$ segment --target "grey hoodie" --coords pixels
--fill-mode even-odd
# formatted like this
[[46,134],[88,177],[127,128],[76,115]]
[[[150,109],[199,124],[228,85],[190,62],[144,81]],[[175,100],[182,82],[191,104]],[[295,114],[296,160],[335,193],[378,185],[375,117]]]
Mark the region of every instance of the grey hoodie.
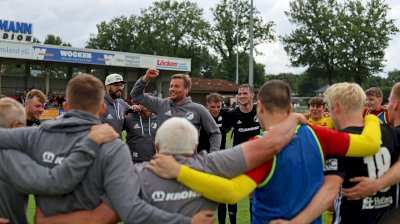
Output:
[[123,99],[118,99],[112,100],[109,96],[105,95],[104,100],[105,105],[106,103],[106,110],[102,117],[100,119],[103,123],[107,123],[111,125],[118,134],[121,134],[124,125],[125,115],[126,111],[131,108],[130,107]]
[[149,118],[141,117],[137,112],[130,114],[126,117],[124,127],[127,133],[126,142],[130,149],[133,161],[136,162],[150,161],[155,153],[155,144],[154,146],[155,139],[155,135],[158,128],[158,124],[156,115],[152,114]]
[[71,192],[81,180],[85,174],[88,167],[93,163],[98,145],[85,137],[82,142],[78,142],[72,150],[70,154],[62,163],[62,164],[51,169],[47,167],[38,164],[27,155],[21,152],[14,150],[0,150],[0,216],[9,219],[11,223],[27,223],[26,214],[26,204],[28,194],[55,195],[65,194]]
[[[184,217],[178,214],[170,214],[151,206],[139,198],[140,184],[136,171],[130,158],[128,146],[118,139],[111,142],[101,145],[96,155],[96,159],[88,170],[81,183],[70,193],[62,196],[43,196],[37,197],[37,203],[42,209],[45,216],[55,215],[61,213],[66,213],[79,210],[90,210],[94,209],[102,202],[100,198],[106,195],[110,201],[110,205],[118,213],[119,217],[127,223],[190,223],[190,218]],[[86,112],[75,110],[71,110],[58,119],[45,122],[39,128],[33,129],[24,129],[0,130],[0,137],[1,147],[10,148],[21,150],[27,153],[39,163],[51,167],[59,164],[70,152],[75,143],[86,136],[91,126],[100,123],[100,120]]]
[[[134,164],[137,168],[141,183],[142,188],[141,195],[143,199],[156,206],[170,212],[176,212],[185,215],[192,216],[197,212],[201,210],[215,210],[219,204],[205,198],[175,180],[168,180],[157,176],[153,173],[145,168],[147,162],[140,164]],[[209,154],[204,150],[199,153],[192,156],[178,155],[180,154],[175,155],[176,160],[181,163],[189,166],[194,169],[228,178],[232,178],[241,174],[247,171],[247,166],[240,146],[236,146],[230,150],[223,150]]]
[[200,133],[201,127],[208,134],[210,143],[210,151],[217,151],[220,149],[221,139],[221,133],[216,123],[210,114],[204,106],[200,104],[192,102],[191,97],[187,97],[183,103],[179,105],[176,104],[169,98],[162,99],[144,94],[145,87],[147,86],[147,83],[143,81],[143,76],[135,84],[130,94],[132,98],[136,100],[139,103],[150,109],[151,111],[157,115],[159,126],[166,120],[172,117],[184,117],[192,123]]

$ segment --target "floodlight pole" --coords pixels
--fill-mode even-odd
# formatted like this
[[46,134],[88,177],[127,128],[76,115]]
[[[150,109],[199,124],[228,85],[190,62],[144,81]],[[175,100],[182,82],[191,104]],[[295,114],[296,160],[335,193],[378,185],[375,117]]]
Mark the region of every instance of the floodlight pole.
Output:
[[238,6],[236,6],[236,80],[236,84],[239,84],[239,17]]
[[254,23],[253,18],[253,0],[249,0],[251,1],[250,8],[251,6],[250,17],[250,33],[249,37],[250,41],[250,45],[249,62],[249,85],[253,87],[254,85],[254,79],[253,62],[253,27]]

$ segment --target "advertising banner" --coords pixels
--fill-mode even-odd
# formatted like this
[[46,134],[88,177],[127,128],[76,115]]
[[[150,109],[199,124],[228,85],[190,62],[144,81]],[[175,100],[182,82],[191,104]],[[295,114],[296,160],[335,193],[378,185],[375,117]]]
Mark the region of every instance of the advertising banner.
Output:
[[166,57],[141,55],[140,67],[145,68],[151,67],[163,70],[186,71],[190,71],[191,69],[191,63],[190,59],[176,58]]
[[40,120],[54,119],[58,117],[59,115],[59,110],[57,109],[47,109],[45,110],[44,110],[40,117]]
[[0,57],[11,58],[31,59],[33,50],[32,46],[25,44],[16,43],[8,42],[9,43],[5,44],[0,43]]
[[34,52],[33,57],[38,60],[45,60],[61,62],[79,63],[86,64],[111,65],[113,58],[114,54],[109,54],[79,50],[72,50],[40,46],[33,46]]
[[0,19],[0,39],[4,40],[20,42],[32,42],[34,38],[33,37],[32,29],[33,25],[34,24],[30,23],[15,21],[10,20]]
[[27,59],[32,60],[51,61],[69,63],[91,64],[96,65],[115,66],[137,68],[148,68],[150,67],[162,70],[167,70],[187,72],[191,70],[191,60],[184,58],[167,57],[163,56],[138,54],[131,53],[106,51],[102,52],[98,50],[72,48],[57,46],[45,45],[7,41],[0,41],[0,57],[7,58]]

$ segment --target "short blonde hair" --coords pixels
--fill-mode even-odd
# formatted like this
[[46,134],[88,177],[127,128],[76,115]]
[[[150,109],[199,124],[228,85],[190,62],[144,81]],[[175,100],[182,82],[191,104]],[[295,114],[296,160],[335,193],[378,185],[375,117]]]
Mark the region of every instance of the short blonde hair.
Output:
[[29,91],[26,96],[26,101],[28,102],[34,98],[35,97],[37,97],[39,101],[43,104],[47,102],[47,98],[45,94],[40,90],[36,89],[33,89]]
[[174,117],[165,121],[158,129],[155,138],[155,143],[159,145],[159,151],[174,154],[189,153],[193,153],[198,143],[198,132],[196,128],[185,118]]
[[15,121],[17,121],[21,123],[26,123],[26,118],[25,111],[22,105],[17,101],[13,99],[8,97],[5,97],[0,99],[0,127],[5,128],[10,128],[12,123]]
[[341,83],[337,83],[332,85],[325,91],[324,96],[324,100],[326,104],[326,109],[331,110],[334,103],[337,102],[341,107],[344,111],[346,113],[358,111],[362,112],[365,104],[366,99],[366,95],[364,91],[358,84],[354,83],[343,82]]

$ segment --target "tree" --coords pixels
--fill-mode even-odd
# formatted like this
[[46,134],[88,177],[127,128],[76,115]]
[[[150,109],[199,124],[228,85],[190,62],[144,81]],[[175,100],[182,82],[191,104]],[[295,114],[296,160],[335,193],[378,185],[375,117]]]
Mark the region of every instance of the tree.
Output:
[[286,51],[293,66],[307,66],[311,69],[316,70],[320,70],[320,75],[326,78],[330,85],[333,81],[333,77],[338,69],[337,55],[341,50],[337,49],[337,41],[336,26],[338,28],[337,11],[341,11],[340,7],[335,0],[297,0],[290,2],[290,11],[285,13],[289,18],[290,22],[294,23],[297,27],[290,35],[286,35],[282,39],[285,51]]
[[186,52],[182,52],[183,57],[187,58],[191,58],[191,66],[192,68],[190,74],[192,77],[205,78],[216,78],[216,74],[218,74],[218,66],[219,66],[217,58],[209,52],[208,48],[199,46],[184,46],[184,51]]
[[[245,52],[241,52],[239,56],[239,84],[246,83],[248,83],[249,65],[249,54]],[[260,87],[264,84],[265,80],[265,65],[263,64],[257,63],[254,59],[253,63],[254,73],[254,87]],[[235,73],[226,73],[223,69],[227,69],[225,67],[225,65],[224,62],[220,63],[220,68],[219,72],[216,76],[216,78],[228,80],[231,80],[231,76],[235,77]],[[236,68],[234,66],[234,72]]]
[[306,66],[326,79],[330,85],[335,80],[342,80],[344,76],[350,81],[355,81],[361,84],[371,75],[381,70],[384,54],[384,50],[388,45],[389,35],[393,34],[398,31],[394,25],[394,21],[386,18],[389,7],[380,0],[370,0],[365,7],[361,1],[355,0],[344,1],[343,3],[338,3],[337,0],[295,0],[290,3],[290,11],[286,13],[290,21],[298,27],[289,35],[283,37],[284,48],[288,54],[292,65],[297,66]]
[[200,37],[199,33],[204,33],[208,24],[202,17],[203,11],[196,3],[188,1],[181,1],[163,0],[161,1],[155,1],[149,8],[141,10],[140,16],[133,15],[128,18],[123,16],[112,19],[110,22],[102,22],[97,25],[98,35],[92,34],[87,46],[88,48],[104,49],[118,51],[160,55],[167,56],[188,58],[192,58],[192,68],[191,75],[197,77],[202,77],[204,72],[206,76],[211,76],[213,70],[216,63],[216,58],[210,54],[209,50],[201,44],[203,40]]
[[383,78],[380,76],[371,76],[362,84],[363,89],[367,89],[371,87],[376,87],[381,88],[381,87],[390,85],[390,84],[387,79]]
[[104,21],[96,25],[98,31],[97,35],[92,33],[88,42],[87,43],[86,48],[100,49],[107,50],[127,52],[133,52],[136,45],[135,41],[137,38],[137,34],[135,31],[138,26],[138,20],[137,16],[133,15],[128,18],[124,16],[114,18],[109,22]]
[[72,45],[70,43],[64,42],[62,41],[61,37],[53,35],[54,34],[48,34],[45,39],[44,44],[56,45],[67,46],[71,47]]
[[298,94],[300,96],[307,96],[311,97],[312,96],[316,96],[315,91],[325,85],[326,85],[326,81],[319,77],[307,72],[303,72],[299,77],[299,78],[297,86]]
[[[197,45],[201,40],[198,34],[204,31],[208,24],[202,17],[203,11],[196,3],[189,1],[182,1],[182,2],[167,0],[160,1],[156,1],[148,8],[141,11],[139,33],[145,37],[150,37],[142,39],[145,46],[150,48],[144,50],[151,51],[147,53],[157,52],[160,55],[167,55],[177,56],[179,53],[179,48],[182,46],[188,46],[193,44]],[[144,40],[155,40],[155,42],[149,42]]]
[[182,1],[182,2],[167,0],[154,2],[149,8],[142,10],[140,20],[140,24],[138,32],[141,36],[139,46],[143,48],[138,51],[142,53],[147,53],[171,56],[188,58],[192,58],[192,68],[191,75],[195,77],[211,77],[217,63],[216,59],[203,44],[202,33],[206,32],[209,25],[203,18],[203,11],[196,3],[189,1]]
[[279,73],[281,74],[273,75],[269,75],[265,78],[268,80],[274,80],[274,79],[283,81],[289,84],[293,93],[298,94],[298,84],[300,77],[300,75],[298,75],[291,73]]
[[339,62],[345,71],[350,74],[354,81],[360,84],[364,82],[366,78],[383,70],[384,55],[384,51],[388,46],[390,38],[389,36],[399,31],[394,24],[395,20],[386,18],[389,10],[388,5],[382,0],[370,0],[365,5],[359,0],[346,2],[347,13],[341,17],[341,26],[339,27],[342,39],[341,43],[346,53],[345,57],[339,58]]
[[[240,55],[249,50],[250,42],[248,35],[250,27],[249,14],[250,16],[250,6],[247,0],[221,0],[216,7],[211,9],[214,17],[214,23],[204,35],[204,37],[207,42],[208,46],[214,50],[221,61],[223,77],[234,82],[236,71],[236,53],[238,50]],[[254,9],[254,46],[270,41],[274,41],[275,37],[272,30],[274,23],[272,22],[265,22],[257,9]],[[236,44],[236,38],[237,34],[239,38],[239,45]],[[241,76],[247,76],[248,73],[240,73]],[[240,66],[244,66],[248,61]]]
[[400,82],[400,70],[394,69],[396,70],[391,71],[388,73],[388,77],[387,79],[390,84],[390,85],[394,85],[395,83]]

